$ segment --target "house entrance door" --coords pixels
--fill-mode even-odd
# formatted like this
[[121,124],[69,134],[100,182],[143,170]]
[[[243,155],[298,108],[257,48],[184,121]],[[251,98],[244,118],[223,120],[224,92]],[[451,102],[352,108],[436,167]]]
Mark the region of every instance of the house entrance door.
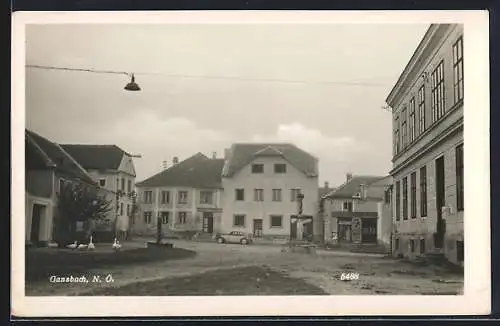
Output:
[[203,215],[203,232],[208,233],[213,233],[213,213],[209,212],[204,212]]
[[263,220],[261,219],[254,219],[253,222],[253,234],[254,238],[261,238],[263,234]]

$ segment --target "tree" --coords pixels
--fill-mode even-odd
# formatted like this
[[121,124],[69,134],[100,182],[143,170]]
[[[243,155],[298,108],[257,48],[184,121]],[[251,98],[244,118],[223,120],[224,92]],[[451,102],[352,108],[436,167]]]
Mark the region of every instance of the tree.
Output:
[[83,222],[86,226],[87,232],[91,232],[95,223],[106,218],[108,213],[112,208],[111,206],[112,202],[106,199],[104,195],[99,194],[98,189],[94,187],[88,186],[78,182],[64,182],[61,186],[60,192],[58,195],[58,211],[57,218],[55,222],[55,240],[59,243],[64,243],[73,242],[76,237],[76,228],[77,222]]

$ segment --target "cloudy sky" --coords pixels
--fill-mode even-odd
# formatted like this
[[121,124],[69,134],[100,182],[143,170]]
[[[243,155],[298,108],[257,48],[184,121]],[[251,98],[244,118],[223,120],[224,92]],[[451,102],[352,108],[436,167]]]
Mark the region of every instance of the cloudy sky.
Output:
[[208,155],[215,151],[222,157],[223,149],[233,142],[292,142],[318,157],[320,161],[320,182],[329,181],[332,186],[343,183],[346,173],[380,175],[387,174],[391,166],[391,114],[382,109],[385,99],[427,29],[428,25],[248,24],[90,25],[29,25],[26,30],[26,64],[89,69],[134,72],[142,92],[128,92],[123,89],[129,78],[125,75],[26,68],[26,127],[58,143],[114,144],[131,153],[143,155],[135,161],[138,181],[161,171],[164,159],[171,163],[174,156],[184,159],[198,152]]

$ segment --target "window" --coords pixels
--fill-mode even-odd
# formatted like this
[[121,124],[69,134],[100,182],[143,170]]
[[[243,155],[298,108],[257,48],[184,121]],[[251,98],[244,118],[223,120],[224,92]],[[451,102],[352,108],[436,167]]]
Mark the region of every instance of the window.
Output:
[[121,203],[120,204],[120,215],[123,215],[124,210],[124,206],[123,202]]
[[103,187],[106,185],[106,179],[99,179],[99,184],[102,188]]
[[291,189],[291,200],[292,202],[297,201],[297,198],[298,196],[301,192],[302,191],[298,188],[293,188],[295,189]]
[[463,262],[464,260],[464,241],[458,241],[456,242],[457,254],[457,261],[459,262]]
[[264,171],[264,165],[262,164],[252,164],[252,173],[263,173]]
[[427,189],[426,166],[424,166],[420,168],[420,212],[421,217],[426,217],[427,215]]
[[178,212],[178,223],[181,224],[186,224],[187,220],[187,213],[185,212]]
[[123,177],[121,180],[121,190],[125,191],[125,180]]
[[129,218],[130,216],[130,206],[131,205],[127,204],[126,209],[126,213]]
[[178,203],[181,204],[186,204],[188,200],[188,192],[186,191],[179,191],[178,194]]
[[213,202],[213,192],[211,191],[201,191],[200,194],[200,203],[203,204],[212,204]]
[[152,212],[144,212],[144,223],[147,224],[151,224],[151,222]]
[[282,189],[273,189],[272,192],[272,200],[275,201],[279,202],[282,201],[281,190]]
[[410,250],[412,253],[415,252],[415,241],[414,239],[410,239]]
[[464,182],[463,159],[463,144],[462,144],[456,147],[456,181],[457,203],[457,210],[459,211],[463,211],[464,209]]
[[168,224],[169,222],[169,212],[161,212],[161,218],[162,224]]
[[237,201],[244,201],[244,189],[235,189],[235,197]]
[[426,251],[425,246],[425,239],[420,239],[420,254],[425,254]]
[[395,126],[394,139],[395,145],[394,143],[395,150],[394,150],[396,155],[399,154],[401,148],[400,147],[400,134],[399,117],[396,117],[395,120]]
[[411,218],[416,218],[417,211],[416,196],[416,172],[411,173],[410,186],[411,191],[410,194],[411,206],[410,208]]
[[286,164],[274,164],[274,173],[286,173]]
[[403,180],[402,184],[403,190],[402,188],[403,202],[403,220],[407,220],[408,218],[408,192],[407,177],[404,177]]
[[415,114],[415,99],[416,98],[412,97],[409,103],[409,143],[412,143],[415,139],[415,129],[416,125]]
[[131,193],[132,189],[132,184],[131,180],[128,180],[127,183],[127,192],[130,193]]
[[233,218],[233,226],[240,227],[244,227],[245,225],[245,215],[234,215]]
[[270,223],[270,227],[278,227],[278,228],[283,226],[283,217],[279,215],[271,215]]
[[432,121],[433,123],[439,120],[444,114],[445,96],[444,91],[445,93],[444,84],[444,64],[442,59],[441,61],[432,73],[431,75],[432,97],[431,107],[432,111]]
[[407,122],[407,116],[406,108],[402,110],[401,115],[401,130],[402,142],[402,146],[401,146],[403,149],[406,148],[408,140]]
[[264,199],[264,190],[262,189],[254,189],[254,201],[263,201]]
[[418,115],[419,125],[418,134],[420,134],[424,132],[426,127],[425,118],[426,120],[425,107],[425,86],[423,85],[419,88],[418,93]]
[[453,62],[454,84],[454,102],[456,103],[463,99],[464,91],[464,80],[463,82],[464,77],[463,72],[463,39],[464,38],[460,37],[453,46]]
[[161,191],[161,202],[162,204],[166,204],[170,203],[170,191]]
[[347,202],[343,202],[343,211],[345,211],[352,212],[353,210],[353,205],[352,201],[345,201]]
[[399,238],[396,238],[395,240],[394,247],[395,245],[395,250],[399,250]]
[[395,213],[396,221],[399,221],[400,219],[400,181],[397,181],[396,184],[396,205],[395,209],[396,211]]
[[144,194],[144,202],[147,203],[152,203],[152,191],[145,191]]

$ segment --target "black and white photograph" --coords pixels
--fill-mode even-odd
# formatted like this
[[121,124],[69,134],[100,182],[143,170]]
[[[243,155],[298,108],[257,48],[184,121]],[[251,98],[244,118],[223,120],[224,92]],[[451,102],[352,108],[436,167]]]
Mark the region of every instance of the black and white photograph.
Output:
[[489,309],[489,263],[488,16],[483,12],[426,12],[284,13],[122,13],[23,13],[14,17],[13,120],[13,190],[13,281],[21,313],[70,315],[70,307],[98,315],[141,314],[171,315],[302,314],[378,314],[487,313]]

